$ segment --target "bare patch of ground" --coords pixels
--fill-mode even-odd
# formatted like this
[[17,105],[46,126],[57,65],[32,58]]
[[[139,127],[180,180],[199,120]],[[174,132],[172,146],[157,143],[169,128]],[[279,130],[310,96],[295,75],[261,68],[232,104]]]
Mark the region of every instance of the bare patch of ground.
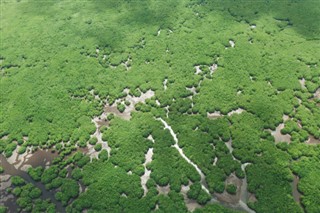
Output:
[[7,140],[8,139],[8,135],[4,135],[1,139],[2,140]]
[[287,115],[283,115],[282,119],[283,119],[284,122],[290,119],[291,118]]
[[320,99],[320,88],[318,88],[314,94],[314,98],[318,99],[319,101]]
[[210,119],[216,119],[223,116],[223,113],[222,115],[220,111],[216,111],[212,113],[207,113],[207,117]]
[[163,81],[163,86],[165,91],[167,89],[167,85],[168,79],[167,78]]
[[146,138],[149,140],[153,143],[155,143],[155,141],[152,135],[151,134]]
[[213,64],[209,67],[210,73],[211,77],[216,70],[217,70],[218,66],[217,64]]
[[200,69],[200,65],[196,65],[198,66],[195,66],[196,71],[195,74],[198,75],[202,73],[202,70]]
[[240,114],[245,111],[245,110],[241,108],[237,108],[239,109],[233,110],[226,115],[231,116],[234,114]]
[[285,126],[284,123],[279,124],[276,128],[276,130],[270,132],[274,136],[275,140],[276,143],[281,142],[285,142],[290,143],[291,141],[291,136],[288,134],[283,135],[281,132],[281,131],[284,127]]
[[229,40],[229,43],[232,48],[236,47],[235,46],[235,42],[233,40]]
[[228,184],[233,184],[237,186],[237,191],[235,195],[229,194],[226,190],[222,193],[221,194],[217,193],[215,193],[215,195],[219,201],[225,202],[231,204],[236,204],[239,202],[240,198],[240,189],[242,184],[242,180],[237,177],[236,176],[235,174],[231,174],[226,180],[225,183]]
[[140,178],[141,180],[141,184],[144,191],[144,195],[145,197],[148,191],[146,184],[150,177],[151,172],[152,171],[147,169],[147,164],[150,163],[151,163],[153,154],[153,148],[149,148],[148,152],[145,155],[145,161],[143,165],[144,167],[145,173]]
[[257,199],[255,195],[251,193],[248,193],[248,202],[252,202],[253,203],[257,201]]
[[303,78],[298,80],[300,81],[299,82],[302,88],[302,89],[306,89],[305,83],[305,79]]
[[320,144],[320,139],[316,139],[315,137],[310,135],[308,141],[305,143],[313,145]]
[[187,90],[193,93],[193,95],[196,95],[197,94],[196,89],[195,87],[191,87],[191,88],[186,87],[186,91]]
[[8,163],[13,165],[15,168],[20,170],[25,171],[30,167],[35,167],[39,166],[48,167],[53,159],[59,155],[57,153],[53,153],[49,150],[40,150],[40,149],[34,152],[31,151],[31,147],[27,148],[26,152],[22,154],[18,154],[18,149],[19,151],[20,146],[16,146],[18,147],[13,151],[13,155],[8,158],[7,159]]
[[130,63],[132,60],[129,56],[128,59],[123,63],[122,63],[125,67],[128,72],[131,67]]
[[229,141],[224,144],[227,146],[227,147],[229,151],[232,156],[233,160],[238,160],[233,156],[232,151],[233,153],[232,140],[229,140]]
[[218,159],[219,158],[215,157],[213,162],[213,166],[215,166],[218,160]]
[[[217,118],[225,116],[224,114],[223,114],[219,111],[215,111],[212,113],[207,113],[207,118],[212,119],[217,119]],[[240,114],[244,112],[245,112],[245,110],[241,108],[237,108],[239,109],[233,110],[227,113],[227,116],[231,116],[235,114]]]
[[283,115],[283,118],[282,116],[283,123],[281,123],[277,126],[275,130],[273,130],[273,131],[269,129],[268,131],[270,131],[272,136],[274,136],[275,140],[276,143],[281,142],[285,142],[290,143],[291,141],[291,135],[287,134],[283,135],[281,132],[281,130],[285,127],[284,122],[290,119],[291,118],[287,115]]
[[294,176],[293,181],[291,185],[292,185],[292,194],[294,198],[294,200],[300,204],[301,198],[301,194],[298,190],[299,177],[295,175]]
[[170,191],[170,185],[165,186],[161,186],[157,185],[157,189],[159,193],[160,194],[167,195]]

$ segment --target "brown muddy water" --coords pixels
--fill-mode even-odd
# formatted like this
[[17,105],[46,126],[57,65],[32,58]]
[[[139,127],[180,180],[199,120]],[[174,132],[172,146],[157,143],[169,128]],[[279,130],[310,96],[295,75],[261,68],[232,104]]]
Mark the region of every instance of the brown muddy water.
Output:
[[56,205],[57,212],[65,212],[65,210],[61,203],[55,199],[53,191],[46,190],[45,185],[39,182],[34,181],[28,174],[25,170],[25,168],[30,166],[35,167],[41,166],[45,168],[45,167],[50,165],[54,158],[58,156],[58,153],[53,153],[48,150],[38,150],[32,154],[29,158],[24,158],[23,162],[21,163],[19,167],[15,166],[16,162],[10,164],[7,158],[0,154],[0,163],[5,172],[0,175],[1,180],[0,185],[0,205],[5,205],[8,209],[7,213],[14,212],[18,212],[18,207],[16,203],[16,198],[7,192],[6,189],[11,185],[10,176],[19,176],[23,178],[26,182],[31,183],[38,187],[42,192],[41,199],[50,199],[52,203]]

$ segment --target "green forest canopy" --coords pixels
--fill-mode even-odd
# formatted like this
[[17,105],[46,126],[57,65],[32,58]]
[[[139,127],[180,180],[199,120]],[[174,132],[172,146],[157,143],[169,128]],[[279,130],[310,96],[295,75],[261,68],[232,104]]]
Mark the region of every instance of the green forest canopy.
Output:
[[[188,211],[180,191],[182,185],[192,183],[189,195],[205,208],[198,208],[196,212],[221,212],[234,211],[210,203],[206,193],[199,189],[200,177],[196,170],[182,158],[175,148],[172,136],[156,118],[162,118],[172,127],[186,156],[199,167],[204,174],[210,194],[235,190],[228,188],[227,180],[231,174],[248,181],[248,191],[255,199],[248,200],[248,206],[257,212],[319,212],[320,186],[316,183],[319,176],[320,100],[319,96],[320,82],[319,56],[320,42],[320,1],[208,1],[204,0],[124,1],[111,0],[103,1],[1,1],[1,29],[0,152],[8,158],[17,150],[21,155],[30,148],[54,149],[61,154],[48,169],[29,170],[29,174],[36,181],[41,181],[65,207],[67,212],[79,212],[86,209],[96,212],[148,212],[158,208],[160,212]],[[138,103],[130,121],[106,113],[111,124],[102,131],[102,140],[108,142],[112,152],[107,153],[101,144],[91,137],[97,129],[91,119],[103,113],[105,104],[126,98],[125,89],[129,89],[130,96],[139,96],[151,89],[156,94],[144,103]],[[19,183],[12,186],[20,209],[27,211],[54,211],[52,204],[40,198],[31,183]],[[148,192],[145,197],[139,179],[144,173],[145,155],[149,148],[153,148],[152,162],[146,165],[151,172],[147,186]],[[91,162],[89,156],[76,152],[77,147],[84,147],[89,143],[100,153],[98,159]],[[278,143],[271,134],[281,123],[285,123],[281,133],[291,135],[291,143]],[[301,194],[300,204],[294,200],[291,184],[295,174],[299,179],[298,190]],[[166,195],[158,194],[157,186],[170,186],[170,193]],[[209,119],[206,114],[218,111],[223,115],[215,119]],[[118,104],[119,111],[125,111],[129,103]],[[232,141],[232,154],[226,146],[227,141]],[[84,184],[87,190],[79,191],[78,183]],[[239,114],[227,114],[238,109],[244,110]],[[154,143],[147,139],[150,134],[155,139]],[[244,172],[240,166],[249,163]],[[72,175],[67,175],[67,168],[72,170]],[[202,72],[196,73],[198,65]],[[213,63],[218,69],[212,70]],[[290,119],[284,121],[284,115]],[[308,143],[312,139],[315,145]]]

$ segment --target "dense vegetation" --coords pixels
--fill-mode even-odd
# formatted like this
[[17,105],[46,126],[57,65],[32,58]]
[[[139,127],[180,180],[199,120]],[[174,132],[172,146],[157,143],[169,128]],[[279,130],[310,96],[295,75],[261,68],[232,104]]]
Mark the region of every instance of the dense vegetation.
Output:
[[[15,196],[19,210],[27,212],[80,212],[84,210],[91,212],[187,212],[186,198],[202,206],[193,212],[238,212],[230,208],[214,203],[213,198],[222,193],[232,196],[240,193],[241,187],[228,181],[233,177],[248,183],[249,196],[245,201],[250,208],[258,213],[279,212],[320,212],[320,157],[320,41],[320,2],[311,0],[301,1],[251,1],[169,0],[131,1],[127,0],[87,1],[50,1],[2,0],[1,5],[0,88],[0,153],[9,158],[16,152],[22,154],[39,149],[50,149],[60,154],[48,168],[40,167],[30,168],[27,172],[33,182],[14,175],[10,178],[12,185],[7,190]],[[130,109],[130,97],[141,97],[151,90],[155,94],[144,102],[136,103],[130,119],[123,119],[122,115]],[[170,131],[161,123],[160,118],[166,121],[177,136],[178,145],[186,156],[205,175],[205,184],[197,168],[187,161],[175,146],[176,142]],[[290,142],[278,140],[272,131],[277,131],[283,122],[281,133],[290,137]],[[97,128],[92,120],[104,112],[108,113],[104,123]],[[45,199],[42,191],[34,183],[43,184],[47,190],[54,195],[52,199]],[[292,183],[295,176],[299,178],[297,189],[301,196],[299,200],[294,197]],[[141,181],[147,170],[151,172],[144,191]],[[152,160],[144,165],[149,149],[153,151]],[[90,152],[99,154],[90,156],[84,147],[91,147]],[[0,175],[6,174],[6,169],[0,166]],[[106,106],[115,105],[113,112],[107,110]],[[188,192],[184,195],[181,189],[188,186]],[[218,112],[219,116],[212,118],[209,114]],[[0,205],[0,212],[5,212],[7,208]],[[95,131],[102,134],[101,141]],[[62,210],[55,203],[62,204]],[[105,147],[106,141],[111,152]]]

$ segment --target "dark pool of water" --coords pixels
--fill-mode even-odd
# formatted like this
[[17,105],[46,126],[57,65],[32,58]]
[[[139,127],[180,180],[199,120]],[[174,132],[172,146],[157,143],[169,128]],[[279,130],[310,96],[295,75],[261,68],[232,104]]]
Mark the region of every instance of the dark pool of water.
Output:
[[[57,212],[65,212],[65,209],[60,202],[55,199],[54,195],[54,191],[46,190],[45,185],[39,182],[34,181],[26,172],[20,169],[15,168],[14,164],[10,164],[4,156],[0,153],[0,159],[1,165],[4,169],[4,173],[1,175],[19,176],[23,178],[26,182],[31,183],[38,187],[42,192],[41,199],[50,199],[52,203],[56,205]],[[22,164],[20,168],[25,165],[31,165],[32,167],[36,167],[40,166],[44,167],[50,164],[54,158],[58,156],[58,154],[47,150],[38,150],[33,153],[31,157]],[[18,212],[18,207],[16,203],[16,198],[12,198],[6,191],[5,189],[0,190],[1,195],[1,199],[0,204],[5,206],[8,208],[8,212]],[[10,199],[2,199],[8,197]]]

